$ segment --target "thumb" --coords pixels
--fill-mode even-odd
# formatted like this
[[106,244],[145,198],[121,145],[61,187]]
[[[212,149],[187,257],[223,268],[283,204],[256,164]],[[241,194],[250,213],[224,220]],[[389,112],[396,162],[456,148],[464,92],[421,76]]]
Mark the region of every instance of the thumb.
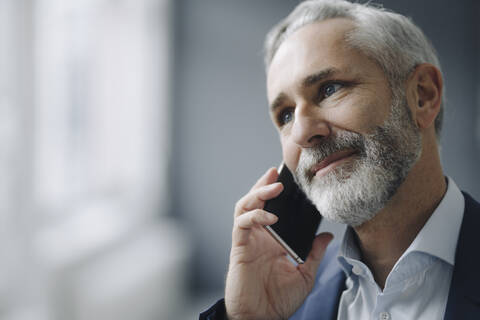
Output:
[[332,233],[321,233],[315,237],[314,242],[313,240],[312,248],[304,264],[299,266],[306,275],[313,280],[314,279],[319,265],[322,260],[328,244],[332,241],[333,237]]

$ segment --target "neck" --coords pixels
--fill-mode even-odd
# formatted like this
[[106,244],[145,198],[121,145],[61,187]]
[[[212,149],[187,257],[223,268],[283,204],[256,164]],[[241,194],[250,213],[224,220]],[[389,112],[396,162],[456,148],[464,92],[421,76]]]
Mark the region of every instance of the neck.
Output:
[[355,228],[363,261],[371,270],[378,285],[383,289],[388,275],[397,261],[410,245],[432,214],[445,194],[446,190],[446,184],[437,152],[437,159],[428,159],[422,155],[394,196],[380,212],[371,220]]

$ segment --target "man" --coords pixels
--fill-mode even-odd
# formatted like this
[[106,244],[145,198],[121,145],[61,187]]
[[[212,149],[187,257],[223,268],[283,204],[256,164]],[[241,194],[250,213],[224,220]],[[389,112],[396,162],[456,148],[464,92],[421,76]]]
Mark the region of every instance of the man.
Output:
[[444,177],[439,157],[438,140],[441,129],[443,82],[439,63],[433,49],[421,31],[408,18],[372,6],[332,0],[315,0],[302,3],[268,34],[266,44],[267,91],[271,116],[280,136],[285,164],[295,175],[297,182],[325,218],[347,224],[348,228],[339,246],[327,246],[333,236],[325,233],[317,236],[305,264],[296,266],[287,259],[284,251],[262,227],[276,223],[277,217],[263,210],[264,202],[281,194],[282,184],[274,182],[279,174],[271,168],[236,205],[229,268],[226,283],[225,299],[201,315],[202,319],[480,319],[479,282],[475,268],[479,261],[473,247],[480,221],[480,205],[458,189],[452,179]]

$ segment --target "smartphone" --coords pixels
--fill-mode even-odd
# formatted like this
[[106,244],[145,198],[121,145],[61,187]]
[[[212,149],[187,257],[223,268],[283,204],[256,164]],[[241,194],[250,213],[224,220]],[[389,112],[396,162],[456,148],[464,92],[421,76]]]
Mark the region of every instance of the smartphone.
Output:
[[280,195],[273,199],[266,201],[264,210],[276,215],[279,219],[276,223],[270,226],[265,226],[266,229],[273,237],[297,263],[302,264],[306,259],[311,249],[313,241],[321,221],[321,215],[316,208],[306,196],[296,183],[291,172],[286,165],[282,163],[279,168],[279,176],[277,181],[283,183],[284,189]]

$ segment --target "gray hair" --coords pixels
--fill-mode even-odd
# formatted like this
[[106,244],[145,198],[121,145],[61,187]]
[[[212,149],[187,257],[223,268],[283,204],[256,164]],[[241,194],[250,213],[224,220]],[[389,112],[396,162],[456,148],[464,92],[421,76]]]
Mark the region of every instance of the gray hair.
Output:
[[[407,17],[387,10],[380,6],[369,3],[363,4],[350,2],[343,0],[309,0],[301,3],[283,20],[271,29],[266,37],[264,59],[267,70],[277,50],[286,38],[301,27],[313,23],[335,18],[345,18],[353,21],[355,28],[346,34],[346,41],[351,47],[359,50],[372,59],[382,68],[388,78],[389,84],[393,92],[399,89],[407,79],[411,72],[421,63],[430,63],[442,70],[435,50],[430,42],[420,29]],[[439,113],[435,120],[435,128],[438,140],[442,126],[444,104],[443,97]]]

